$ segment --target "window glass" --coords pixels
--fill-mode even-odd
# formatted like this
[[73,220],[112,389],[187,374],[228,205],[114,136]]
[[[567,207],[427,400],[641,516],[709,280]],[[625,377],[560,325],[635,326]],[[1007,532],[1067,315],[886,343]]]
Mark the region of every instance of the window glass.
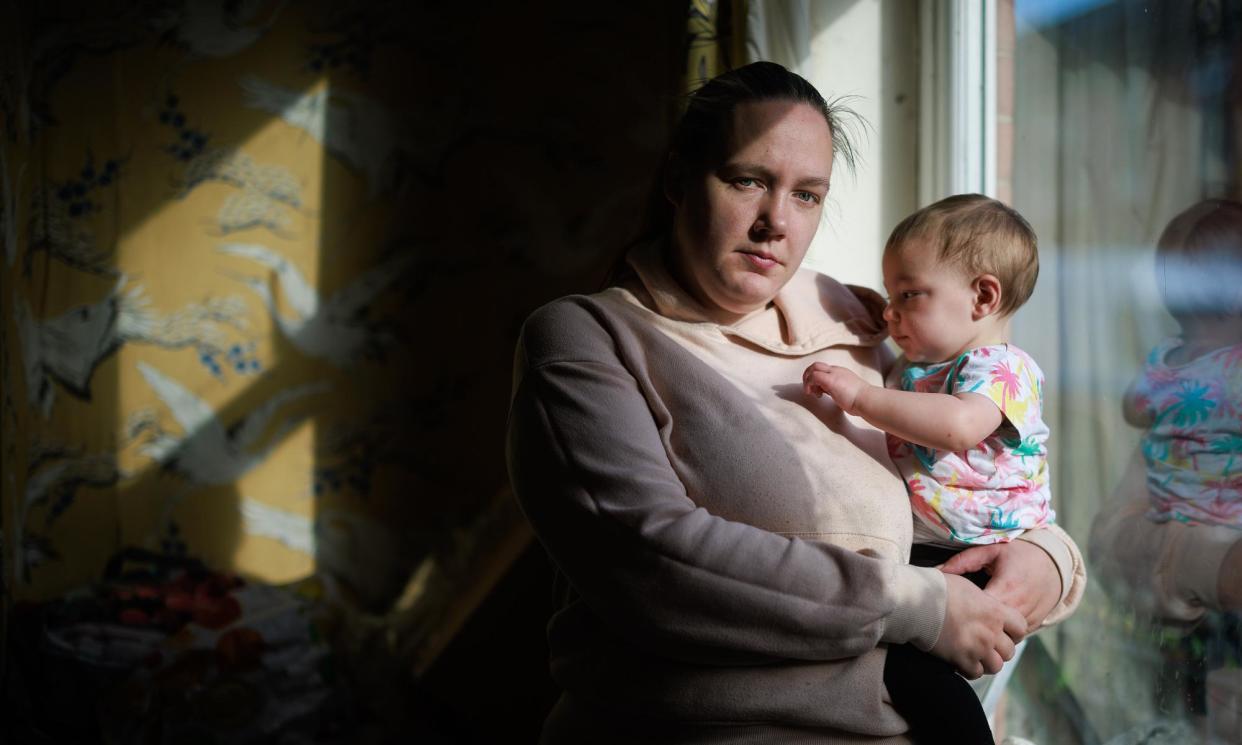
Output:
[[1077,2],[1018,0],[1012,7],[1010,82],[1005,81],[1006,28],[1000,28],[1001,190],[1032,223],[1040,238],[1041,274],[1035,295],[1015,319],[1014,336],[1044,367],[1058,521],[1083,546],[1092,583],[1079,611],[1071,620],[1042,635],[1016,673],[1005,721],[1009,731],[1042,742],[1242,742],[1242,670],[1238,595],[1242,595],[1242,235],[1239,103],[1242,93],[1242,3],[1237,0]]

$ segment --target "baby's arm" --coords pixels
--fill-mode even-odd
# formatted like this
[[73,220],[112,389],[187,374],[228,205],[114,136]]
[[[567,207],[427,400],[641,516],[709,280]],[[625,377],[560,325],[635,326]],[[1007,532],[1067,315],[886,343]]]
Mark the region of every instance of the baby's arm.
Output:
[[981,395],[966,393],[957,394],[921,393],[889,389],[869,384],[846,368],[815,362],[803,374],[804,389],[808,395],[820,396],[827,394],[847,413],[859,416],[878,428],[909,442],[941,450],[958,451],[974,447],[999,427],[1003,420],[1002,413],[993,401]]

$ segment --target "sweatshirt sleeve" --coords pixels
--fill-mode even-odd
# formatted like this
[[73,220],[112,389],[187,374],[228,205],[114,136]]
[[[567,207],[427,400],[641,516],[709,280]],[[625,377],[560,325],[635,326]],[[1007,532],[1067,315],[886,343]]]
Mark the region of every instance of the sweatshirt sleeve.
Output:
[[[945,612],[945,582],[938,571],[908,566],[820,543],[785,537],[710,514],[691,501],[669,462],[650,409],[635,380],[617,358],[606,332],[584,309],[566,303],[547,307],[527,321],[519,345],[508,435],[508,462],[515,493],[543,546],[581,598],[603,622],[639,646],[676,658],[722,664],[776,659],[825,660],[859,656],[884,641],[931,647],[938,637]],[[548,336],[572,340],[561,345]]]
[[1227,554],[1242,540],[1238,531],[1225,526],[1191,525],[1177,522],[1155,523],[1145,516],[1150,504],[1147,497],[1146,474],[1141,454],[1136,452],[1111,502],[1097,514],[1092,526],[1089,547],[1094,569],[1114,595],[1121,595],[1138,610],[1169,621],[1194,623],[1208,611],[1222,608],[1218,592],[1221,570]]
[[1042,622],[1041,627],[1057,624],[1069,617],[1077,607],[1085,591],[1087,579],[1083,558],[1075,542],[1063,529],[1055,525],[1048,525],[1025,532],[1017,539],[1035,544],[1047,554],[1056,566],[1061,579],[1061,598]]

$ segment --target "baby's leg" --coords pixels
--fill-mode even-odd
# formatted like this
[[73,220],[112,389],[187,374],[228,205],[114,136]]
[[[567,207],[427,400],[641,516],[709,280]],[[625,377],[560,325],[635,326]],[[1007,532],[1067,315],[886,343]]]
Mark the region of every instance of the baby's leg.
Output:
[[[889,648],[884,671],[884,681],[895,707],[910,724],[912,739],[917,743],[978,743],[992,745],[994,741],[988,721],[973,687],[948,663],[910,645],[896,645]],[[915,543],[910,562],[917,566],[938,566],[957,552],[952,549]],[[976,572],[966,576],[982,588],[989,577],[983,572]]]
[[953,743],[965,745],[995,745],[991,730],[978,698],[968,682],[948,663],[911,645],[894,645],[889,648],[884,669],[884,681],[894,706],[910,725],[911,738],[917,743]]
[[[941,565],[961,551],[957,549],[934,545],[916,543],[912,546],[910,564],[914,566],[927,567],[933,567]],[[981,589],[985,587],[990,577],[986,572],[981,570],[962,575]]]

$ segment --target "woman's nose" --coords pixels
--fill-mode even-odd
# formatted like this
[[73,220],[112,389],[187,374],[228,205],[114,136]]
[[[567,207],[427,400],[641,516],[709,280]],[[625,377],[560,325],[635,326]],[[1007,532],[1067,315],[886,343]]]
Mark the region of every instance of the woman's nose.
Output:
[[773,241],[784,237],[787,229],[787,213],[788,207],[786,198],[779,195],[770,194],[767,198],[763,200],[761,209],[752,228],[753,236],[756,240]]

